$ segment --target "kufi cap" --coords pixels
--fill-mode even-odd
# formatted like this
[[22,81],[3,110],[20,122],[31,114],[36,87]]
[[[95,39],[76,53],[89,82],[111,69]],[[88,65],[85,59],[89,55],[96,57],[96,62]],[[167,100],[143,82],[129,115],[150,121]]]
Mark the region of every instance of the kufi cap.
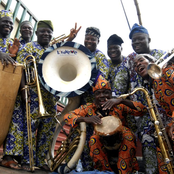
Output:
[[94,36],[98,38],[100,38],[101,34],[100,35],[100,30],[98,28],[94,27],[88,27],[86,30],[86,34],[84,35],[90,35]]
[[37,29],[40,28],[50,28],[53,32],[53,25],[51,21],[52,20],[42,20],[38,22]]
[[11,17],[12,18],[13,17],[13,13],[11,11],[5,10],[1,10],[0,13],[0,18],[7,17]]
[[133,34],[138,33],[144,33],[149,35],[148,30],[142,26],[135,23],[133,26],[129,35],[129,38],[132,39]]
[[122,39],[122,38],[115,34],[111,35],[107,41],[108,48],[110,45],[120,45],[120,47],[122,43],[124,43]]
[[27,24],[31,26],[33,29],[32,23],[29,21],[23,21],[22,23],[21,21],[20,28],[24,25]]
[[103,89],[107,89],[111,90],[110,83],[101,75],[99,75],[99,76],[94,87],[93,88],[93,92],[97,91],[95,90]]

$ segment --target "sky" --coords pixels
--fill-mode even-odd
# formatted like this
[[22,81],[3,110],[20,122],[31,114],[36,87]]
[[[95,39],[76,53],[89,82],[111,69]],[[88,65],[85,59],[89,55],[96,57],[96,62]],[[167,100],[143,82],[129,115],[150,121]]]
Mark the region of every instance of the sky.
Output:
[[[122,0],[127,17],[128,23],[120,0],[57,0],[21,0],[28,8],[37,18],[39,20],[52,20],[54,27],[54,32],[53,36],[57,37],[63,34],[68,35],[71,28],[74,28],[76,22],[77,23],[77,27],[81,26],[82,27],[78,34],[73,41],[84,45],[84,40],[85,32],[86,28],[91,26],[99,28],[101,33],[100,41],[98,47],[106,56],[108,59],[107,50],[107,40],[111,34],[115,34],[119,35],[124,41],[122,45],[123,49],[122,53],[125,57],[133,51],[129,37],[130,30],[129,26],[132,27],[135,23],[139,23],[137,12],[134,0]],[[173,15],[174,0],[137,0],[139,7],[143,26],[148,29],[151,39],[150,48],[153,49],[153,48],[165,50],[171,50],[174,46],[174,22]]]

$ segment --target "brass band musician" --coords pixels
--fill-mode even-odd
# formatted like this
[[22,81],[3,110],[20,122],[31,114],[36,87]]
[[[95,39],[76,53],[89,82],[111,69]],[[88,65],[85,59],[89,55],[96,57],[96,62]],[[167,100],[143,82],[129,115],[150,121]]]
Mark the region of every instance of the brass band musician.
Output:
[[[49,117],[42,119],[35,119],[38,115],[38,109],[39,105],[38,100],[37,87],[36,86],[29,88],[30,101],[22,101],[25,102],[30,102],[30,108],[31,124],[33,148],[34,166],[39,167],[44,170],[49,170],[49,169],[45,161],[49,146],[55,129],[56,123],[53,117]],[[12,167],[5,164],[9,164],[9,161],[14,161],[13,159],[17,157],[21,157],[21,160],[18,160],[19,164],[21,163],[21,167],[16,168],[14,169],[19,169],[30,170],[29,149],[28,144],[27,124],[26,115],[19,112],[16,112],[13,116],[11,125],[9,133],[7,137],[7,140],[4,147],[4,158],[2,162],[6,166],[11,168]],[[36,33],[37,37],[37,41],[32,41],[23,46],[18,53],[17,60],[19,63],[23,63],[25,58],[29,55],[31,55],[35,57],[37,63],[44,52],[46,48],[48,48],[50,42],[52,38],[53,32],[54,31],[52,22],[49,20],[42,20],[38,22]],[[49,114],[54,116],[56,113],[56,102],[58,101],[58,97],[53,96],[52,94],[48,92],[45,88],[41,86],[41,91],[45,107]],[[75,29],[71,29],[70,35],[68,39],[69,41],[73,40],[79,30],[80,29],[76,29],[77,26],[75,25]],[[22,98],[25,99],[25,87],[24,89],[25,81],[23,80],[21,91]],[[6,158],[7,156],[12,158]]]
[[[98,78],[96,83],[93,88],[94,96],[94,103],[89,103],[82,105],[77,109],[73,111],[68,113],[64,116],[65,122],[66,122],[73,127],[75,127],[77,123],[81,122],[85,122],[94,126],[98,124],[102,124],[101,115],[105,117],[105,116],[109,116],[113,115],[117,117],[122,121],[123,127],[116,133],[121,132],[121,138],[118,138],[115,146],[113,144],[114,149],[118,144],[122,144],[116,149],[119,150],[118,155],[118,161],[113,164],[118,167],[114,172],[120,172],[124,174],[128,173],[132,173],[138,170],[138,165],[135,154],[136,150],[136,147],[134,143],[135,138],[133,133],[126,127],[126,120],[123,115],[123,113],[130,113],[136,115],[142,115],[147,112],[146,108],[141,103],[128,101],[130,100],[112,98],[112,94],[111,89],[109,82],[105,80],[105,78],[100,75]],[[90,150],[90,155],[94,163],[94,168],[100,171],[113,171],[114,169],[110,166],[106,150],[99,136],[94,133],[89,142]]]
[[173,103],[174,97],[174,90],[173,85],[174,73],[173,63],[169,64],[164,68],[162,70],[162,75],[160,79],[152,79],[149,75],[147,70],[149,70],[147,68],[150,63],[154,63],[156,61],[152,58],[154,57],[149,57],[145,55],[141,54],[140,54],[136,56],[134,60],[134,68],[137,73],[145,80],[147,80],[154,91],[154,94],[159,103],[164,110],[165,110],[168,117],[172,118],[172,119],[166,126],[167,131],[169,136],[172,141],[174,140],[174,134],[173,136],[174,126],[173,122],[174,112],[174,107]]
[[[147,113],[142,117],[136,117],[136,121],[134,116],[128,116],[129,121],[127,122],[133,123],[136,122],[135,127],[133,124],[129,125],[129,127],[132,131],[136,133],[137,137],[140,139],[142,146],[142,153],[145,172],[155,174],[159,172],[160,173],[160,168],[157,160],[156,147],[156,143],[154,135],[154,127],[150,117],[149,113]],[[137,87],[141,87],[143,86],[148,89],[146,85],[142,79],[142,77],[137,74],[134,69],[133,64],[134,59],[137,54],[149,54],[153,56],[156,60],[163,56],[165,53],[165,51],[158,49],[152,49],[150,48],[151,38],[148,30],[143,26],[139,25],[135,23],[132,27],[130,33],[129,32],[129,37],[131,40],[131,44],[134,51],[134,52],[128,55],[127,58],[127,66],[129,70],[130,78],[130,87],[129,92],[131,92]],[[133,95],[129,98],[134,101],[138,101],[147,106],[147,102],[143,94],[140,90]],[[160,114],[163,118],[167,118],[165,113],[161,111]],[[159,104],[157,107],[160,108]],[[133,128],[137,127],[137,129]],[[151,92],[150,90],[149,93]]]
[[11,33],[13,29],[13,15],[11,11],[3,10],[1,10],[0,13],[0,37],[1,41],[0,48],[0,59],[3,65],[8,65],[9,62],[13,64],[15,64],[15,60],[16,54],[19,48],[19,40],[15,38],[13,42],[13,39],[9,38],[9,36]]

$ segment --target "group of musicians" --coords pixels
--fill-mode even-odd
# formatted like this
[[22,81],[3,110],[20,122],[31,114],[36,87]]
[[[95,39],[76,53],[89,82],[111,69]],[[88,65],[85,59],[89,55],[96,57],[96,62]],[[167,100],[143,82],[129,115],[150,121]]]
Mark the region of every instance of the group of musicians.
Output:
[[[142,144],[142,151],[145,169],[145,173],[160,174],[165,173],[169,173],[170,169],[164,161],[160,143],[155,136],[156,131],[152,117],[148,111],[149,107],[145,94],[140,90],[129,96],[129,100],[118,96],[131,92],[138,87],[143,87],[147,89],[151,98],[156,105],[159,112],[158,115],[162,120],[167,132],[171,145],[174,138],[173,133],[174,128],[173,123],[173,64],[167,65],[163,69],[161,78],[155,80],[149,76],[147,69],[150,63],[157,60],[165,54],[165,51],[154,49],[150,49],[150,37],[147,29],[135,23],[131,30],[129,37],[131,39],[134,52],[127,56],[122,56],[122,46],[123,42],[122,38],[114,34],[109,37],[107,41],[107,46],[109,59],[97,48],[101,35],[100,30],[95,27],[87,27],[83,44],[91,51],[91,55],[95,57],[98,74],[94,83],[90,89],[81,95],[81,106],[73,111],[68,113],[64,116],[65,122],[73,127],[78,123],[83,122],[87,122],[87,132],[86,143],[81,158],[82,167],[84,171],[92,172],[93,170],[119,173],[125,174],[128,173],[134,173],[139,170],[138,163],[136,157],[136,139],[139,138]],[[51,140],[55,131],[56,123],[53,117],[41,119],[36,119],[38,113],[39,107],[37,87],[31,87],[28,92],[29,100],[26,100],[25,89],[26,82],[25,73],[23,73],[21,82],[15,104],[9,131],[5,140],[3,148],[4,155],[0,165],[18,170],[26,170],[30,171],[30,159],[29,154],[26,112],[27,107],[26,102],[30,102],[31,129],[32,133],[33,151],[34,166],[36,166],[43,170],[50,170],[45,160]],[[0,62],[6,66],[10,63],[15,66],[16,62],[23,64],[27,56],[31,55],[35,57],[37,64],[51,41],[54,29],[51,20],[45,20],[39,21],[36,29],[37,41],[31,41],[31,37],[33,33],[33,29],[32,24],[28,21],[21,22],[20,29],[21,35],[20,39],[10,39],[9,36],[13,28],[12,12],[1,9],[0,14]],[[103,139],[94,130],[95,126],[102,123],[102,118],[111,115],[116,117],[123,123],[114,132],[115,140],[112,145],[108,147]],[[53,115],[56,113],[56,103],[59,99],[48,91],[41,85],[41,91],[46,110]],[[81,27],[77,28],[77,23],[74,28],[70,30],[70,34],[66,41],[72,41],[79,32]],[[150,56],[146,56],[142,54],[151,55],[154,59],[149,59]],[[116,153],[117,159],[114,158]]]

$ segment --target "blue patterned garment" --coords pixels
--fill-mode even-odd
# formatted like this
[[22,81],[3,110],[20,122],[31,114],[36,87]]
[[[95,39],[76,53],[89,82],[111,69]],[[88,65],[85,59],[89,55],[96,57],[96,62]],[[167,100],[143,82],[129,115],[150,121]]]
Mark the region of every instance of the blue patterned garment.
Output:
[[[96,60],[96,64],[99,76],[100,74],[108,80],[109,76],[109,68],[110,64],[109,61],[101,51],[97,49],[96,51],[92,53]],[[90,103],[94,102],[93,101],[93,95],[92,88],[91,88],[83,94],[82,95],[82,100],[81,104]]]
[[26,42],[22,37],[21,35],[19,38],[19,41],[22,46],[26,44]]
[[127,67],[126,60],[125,56],[124,58],[123,56],[123,60],[120,64],[116,65],[115,65],[110,62],[109,71],[109,80],[111,85],[112,95],[117,97],[121,95],[122,94],[126,94],[128,92],[130,79],[129,78],[129,71]]
[[100,72],[100,74],[101,74],[106,78],[104,79],[108,79],[109,73],[109,62],[107,58],[105,56],[101,51],[97,49],[96,51],[91,54],[94,54],[95,56],[97,67],[97,68]]
[[8,49],[8,45],[11,44],[12,45],[13,44],[13,40],[9,38],[0,38],[0,51],[5,53],[9,53]]
[[[136,122],[134,117],[130,115],[127,116],[127,119],[129,126],[132,130],[134,132],[138,135],[140,139],[142,144],[143,156],[145,163],[145,168],[147,173],[149,173],[156,174],[158,171],[157,167],[156,146],[154,135],[154,127],[150,117],[149,113],[148,113],[142,117],[136,117]],[[150,87],[149,84],[145,83],[141,77],[134,71],[133,62],[134,59],[136,55],[136,53],[135,52],[127,56],[127,67],[129,68],[130,76],[130,87],[129,92],[131,92],[137,87],[145,87],[149,92],[152,96],[152,92]],[[134,101],[138,101],[147,106],[147,103],[146,98],[144,93],[140,91],[139,91],[132,95],[131,94],[130,99]],[[156,60],[160,58],[161,56],[165,54],[165,52],[161,50],[153,49],[149,54],[156,58]],[[160,115],[164,121],[166,117],[164,110],[163,111],[159,105],[157,106],[160,112]],[[156,99],[154,103],[157,103]]]
[[[35,119],[38,115],[39,106],[38,99],[37,90],[36,86],[30,88],[30,97],[31,103],[30,101],[31,124],[33,143],[34,159],[35,165],[39,167],[44,165],[49,146],[55,129],[56,123],[53,117],[42,119]],[[25,103],[21,103],[21,99],[17,98],[18,101],[16,103],[12,118],[12,120],[4,149],[5,155],[10,155],[19,156],[23,157],[21,162],[24,164],[29,164],[29,158],[28,141],[27,126],[25,108]],[[45,50],[39,43],[35,42],[28,43],[20,49],[17,56],[17,60],[19,63],[23,63],[25,57],[29,55],[33,55],[37,63]],[[56,103],[59,99],[55,97],[44,88],[40,84],[41,88],[41,92],[45,109],[53,116],[56,112]],[[37,143],[35,142],[37,138]]]

